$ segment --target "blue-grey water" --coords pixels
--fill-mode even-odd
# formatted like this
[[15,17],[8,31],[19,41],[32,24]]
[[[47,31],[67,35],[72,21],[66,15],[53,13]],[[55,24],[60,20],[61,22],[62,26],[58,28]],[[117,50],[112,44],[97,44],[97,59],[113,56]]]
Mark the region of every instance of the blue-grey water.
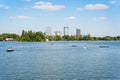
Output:
[[[65,42],[0,42],[0,80],[120,80],[120,41],[68,41]],[[9,47],[13,47],[15,51],[11,52],[6,52],[6,51]],[[100,48],[101,45],[106,45],[110,47],[108,48]],[[83,46],[86,45],[89,47],[86,49],[84,49]],[[72,47],[72,45],[76,45],[78,47]]]

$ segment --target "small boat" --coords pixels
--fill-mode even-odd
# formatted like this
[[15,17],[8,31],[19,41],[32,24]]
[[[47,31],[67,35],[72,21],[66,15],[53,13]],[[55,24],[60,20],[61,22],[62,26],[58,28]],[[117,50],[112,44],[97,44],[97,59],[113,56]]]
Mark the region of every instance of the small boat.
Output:
[[72,47],[77,47],[77,45],[72,45]]
[[86,44],[83,48],[85,49],[88,48]]
[[8,47],[7,52],[13,52],[15,50],[13,48],[9,48]]
[[109,46],[107,45],[102,45],[98,47],[102,48],[109,48]]

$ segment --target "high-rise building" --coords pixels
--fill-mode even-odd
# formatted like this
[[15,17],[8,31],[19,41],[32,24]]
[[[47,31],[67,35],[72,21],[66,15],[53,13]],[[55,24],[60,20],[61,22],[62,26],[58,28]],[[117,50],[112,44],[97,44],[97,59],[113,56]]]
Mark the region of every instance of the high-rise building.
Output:
[[81,30],[80,29],[76,29],[76,36],[80,36],[81,34]]
[[69,27],[64,27],[64,35],[69,35]]
[[45,35],[51,35],[51,27],[46,27],[45,33],[47,34]]

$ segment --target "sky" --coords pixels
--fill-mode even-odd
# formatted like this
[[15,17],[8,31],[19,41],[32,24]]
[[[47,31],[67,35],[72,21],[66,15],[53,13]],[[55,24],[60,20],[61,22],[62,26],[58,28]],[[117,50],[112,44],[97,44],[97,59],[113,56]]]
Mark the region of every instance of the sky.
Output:
[[120,36],[120,0],[0,0],[0,34],[5,33],[12,33],[21,34],[21,31],[24,30],[40,31],[45,32],[46,28],[49,27],[50,27],[52,32],[57,31],[61,31],[62,34],[63,32],[63,27],[69,27],[69,34],[75,35],[76,33],[76,29],[81,29],[81,34],[83,35],[90,34],[93,36]]

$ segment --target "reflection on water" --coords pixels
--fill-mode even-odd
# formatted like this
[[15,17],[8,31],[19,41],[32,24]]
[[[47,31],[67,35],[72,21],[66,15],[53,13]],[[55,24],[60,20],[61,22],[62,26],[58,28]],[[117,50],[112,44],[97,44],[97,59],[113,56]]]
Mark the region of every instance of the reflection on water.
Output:
[[[120,80],[120,51],[119,47],[120,47],[119,41],[114,42],[114,41],[107,42],[101,41],[76,41],[70,42],[71,41],[67,42],[0,42],[0,79],[3,80],[82,80],[106,80],[113,79]],[[6,52],[6,50],[8,47],[12,47],[14,48],[14,52],[9,52],[11,53]],[[111,47],[107,48],[102,48],[98,47],[101,45],[108,45]],[[87,48],[85,49],[84,50],[84,45],[87,45]],[[72,45],[76,45],[78,47],[72,47]]]

